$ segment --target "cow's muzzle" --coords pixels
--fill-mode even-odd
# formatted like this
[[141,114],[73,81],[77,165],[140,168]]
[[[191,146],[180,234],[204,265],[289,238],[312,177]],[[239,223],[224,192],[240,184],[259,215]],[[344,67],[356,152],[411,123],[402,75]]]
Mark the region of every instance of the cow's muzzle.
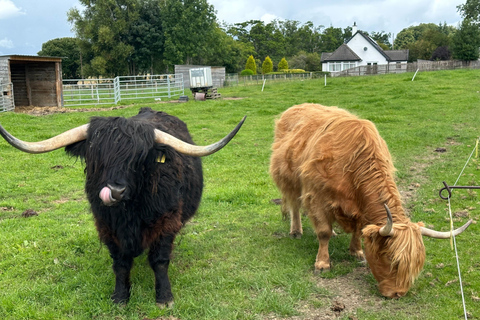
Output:
[[119,186],[115,186],[108,184],[100,191],[99,196],[105,206],[111,206],[121,201],[126,187]]

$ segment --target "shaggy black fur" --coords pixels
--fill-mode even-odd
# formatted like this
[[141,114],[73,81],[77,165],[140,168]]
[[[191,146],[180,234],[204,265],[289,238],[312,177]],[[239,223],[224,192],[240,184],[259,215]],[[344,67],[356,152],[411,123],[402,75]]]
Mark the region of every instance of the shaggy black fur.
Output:
[[[185,123],[173,116],[144,107],[137,115],[128,119],[120,117],[95,117],[91,119],[86,140],[65,147],[68,154],[82,158],[86,164],[86,193],[91,206],[100,239],[108,248],[113,261],[113,269],[116,276],[116,284],[112,299],[117,303],[128,301],[130,294],[130,284],[129,277],[134,258],[141,254],[145,249],[149,249],[148,260],[155,274],[156,301],[162,305],[173,301],[168,274],[168,267],[174,238],[185,222],[195,214],[200,202],[203,186],[202,166],[200,158],[182,155],[167,145],[154,143],[154,128],[164,131],[186,142],[193,143]],[[112,206],[105,206],[99,197],[99,193],[107,184],[121,188],[125,187],[122,200]],[[165,155],[165,163],[160,161]]]

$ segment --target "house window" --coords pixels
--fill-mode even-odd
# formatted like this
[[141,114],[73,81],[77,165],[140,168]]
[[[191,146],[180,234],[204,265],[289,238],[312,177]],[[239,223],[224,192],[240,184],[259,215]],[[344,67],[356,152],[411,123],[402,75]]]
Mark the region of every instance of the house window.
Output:
[[402,68],[401,63],[402,62],[396,62],[396,69],[401,69]]
[[336,72],[341,71],[341,62],[333,62],[329,64],[331,65],[330,66],[329,70],[332,72]]
[[347,69],[356,67],[356,63],[354,62],[333,62],[329,63],[329,71],[332,72],[337,72],[342,71]]

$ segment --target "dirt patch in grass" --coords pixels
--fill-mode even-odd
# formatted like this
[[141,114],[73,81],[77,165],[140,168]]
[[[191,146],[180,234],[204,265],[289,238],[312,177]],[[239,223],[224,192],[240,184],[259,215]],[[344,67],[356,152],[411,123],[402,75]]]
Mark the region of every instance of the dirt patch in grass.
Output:
[[[54,107],[39,107],[35,106],[15,107],[15,113],[23,113],[37,116],[41,116],[46,115],[58,113],[84,112],[105,111],[109,111],[113,110],[124,109],[134,105],[127,105],[125,106],[119,106],[100,108],[94,108],[96,107],[88,108],[76,108]],[[152,104],[177,103],[184,103],[179,100],[170,100],[168,101],[160,101],[152,102]],[[240,100],[244,98],[238,97],[226,97],[221,100]]]
[[38,116],[40,116],[58,113],[84,112],[103,111],[122,109],[129,107],[127,106],[118,106],[107,108],[75,108],[53,107],[41,107],[30,106],[26,107],[16,107],[15,110],[16,113],[23,113]]
[[326,304],[322,307],[316,308],[310,305],[301,306],[299,310],[303,315],[299,317],[293,317],[289,319],[312,319],[321,320],[341,318],[346,316],[350,319],[357,319],[357,309],[361,309],[369,311],[383,310],[382,302],[386,300],[378,294],[371,293],[371,285],[367,283],[366,278],[370,272],[369,267],[358,267],[352,272],[346,275],[331,279],[316,277],[316,285],[326,290],[330,294],[326,297],[322,295],[321,300],[326,300]]

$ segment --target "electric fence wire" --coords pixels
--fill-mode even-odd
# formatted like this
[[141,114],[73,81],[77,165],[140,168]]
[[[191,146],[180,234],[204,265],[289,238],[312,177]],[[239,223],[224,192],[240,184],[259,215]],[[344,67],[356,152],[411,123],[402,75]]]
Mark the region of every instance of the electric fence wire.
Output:
[[[450,227],[452,234],[453,241],[453,245],[455,252],[457,266],[459,278],[459,282],[461,293],[463,307],[465,320],[469,319],[468,318],[465,300],[462,280],[458,253],[455,236],[452,231],[453,231],[453,221],[451,207],[450,194],[448,197],[448,202],[450,221]],[[475,151],[478,147],[478,142],[480,139],[480,137],[477,141],[476,145],[473,149],[470,155],[463,168],[454,184],[454,186],[456,186],[465,169],[470,161]]]

